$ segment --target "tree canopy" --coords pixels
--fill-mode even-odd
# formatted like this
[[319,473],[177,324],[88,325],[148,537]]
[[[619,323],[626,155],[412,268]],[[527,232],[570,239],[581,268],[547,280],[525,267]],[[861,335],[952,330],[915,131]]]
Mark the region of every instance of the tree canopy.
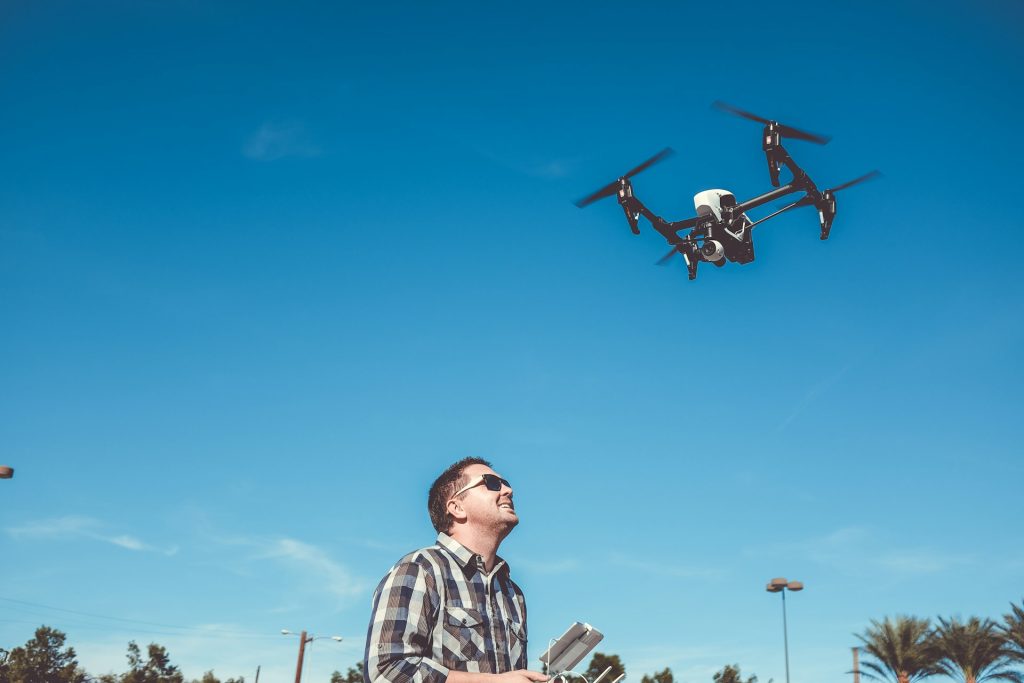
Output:
[[35,632],[34,637],[23,646],[12,648],[0,662],[0,683],[86,683],[87,674],[79,667],[74,649],[70,647],[65,648],[66,635],[62,631],[41,625]]
[[891,620],[888,616],[882,621],[873,620],[863,635],[857,635],[863,644],[863,651],[872,658],[861,662],[861,673],[867,678],[898,683],[912,683],[941,672],[938,666],[939,656],[936,650],[929,620],[900,615]]
[[1001,628],[1004,639],[1005,639],[1011,656],[1019,662],[1024,662],[1024,601],[1023,599],[1020,606],[1011,603],[1011,612],[1003,616],[1004,623]]
[[617,679],[620,675],[625,675],[626,671],[624,666],[619,656],[614,654],[610,655],[606,655],[595,651],[584,674],[591,683],[607,668],[611,668],[607,676],[603,679],[601,683],[611,683]]
[[[133,641],[129,642],[127,650],[128,671],[120,674],[110,673],[91,677],[78,665],[74,648],[65,647],[66,635],[59,630],[44,625],[36,629],[34,636],[24,645],[8,651],[0,647],[0,683],[186,683],[178,667],[172,665],[166,648],[155,643],[148,644],[144,658],[141,648]],[[222,682],[210,669],[199,679],[194,679],[190,683],[244,683],[244,677],[230,678]],[[352,683],[362,683],[361,668],[359,680]]]
[[641,683],[674,683],[674,677],[670,668],[666,667],[666,668],[651,675],[644,675],[641,679]]
[[973,617],[963,622],[956,618],[946,620],[939,616],[939,625],[934,632],[934,644],[941,658],[937,664],[944,674],[963,683],[982,683],[986,681],[1003,680],[1019,683],[1024,680],[1024,675],[1010,668],[1013,660],[1011,650],[994,621]]
[[330,683],[363,683],[364,679],[364,664],[360,661],[353,667],[348,668],[345,675],[342,675],[340,671],[334,671],[331,676]]
[[725,665],[722,670],[715,673],[712,678],[714,683],[757,683],[757,675],[752,675],[744,682],[738,663],[730,665]]

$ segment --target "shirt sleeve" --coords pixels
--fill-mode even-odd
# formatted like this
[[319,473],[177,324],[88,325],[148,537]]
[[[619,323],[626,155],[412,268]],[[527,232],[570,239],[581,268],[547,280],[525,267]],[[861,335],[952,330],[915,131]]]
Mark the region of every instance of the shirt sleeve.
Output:
[[383,578],[374,595],[371,620],[368,631],[364,670],[366,683],[444,683],[450,670],[432,657],[432,637],[437,615],[438,592],[434,575],[430,568],[413,561],[406,561],[398,564]]

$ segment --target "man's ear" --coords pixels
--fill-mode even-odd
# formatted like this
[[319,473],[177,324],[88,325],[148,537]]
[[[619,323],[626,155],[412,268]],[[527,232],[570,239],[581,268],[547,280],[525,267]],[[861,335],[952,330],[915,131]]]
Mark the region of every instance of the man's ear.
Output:
[[448,514],[452,517],[455,522],[461,522],[465,521],[468,515],[458,499],[453,499],[448,501],[446,508]]

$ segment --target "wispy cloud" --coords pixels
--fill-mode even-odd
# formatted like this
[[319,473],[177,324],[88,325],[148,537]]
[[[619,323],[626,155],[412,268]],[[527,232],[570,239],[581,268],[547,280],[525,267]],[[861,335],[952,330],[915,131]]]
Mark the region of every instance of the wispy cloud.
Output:
[[111,544],[126,549],[136,551],[156,552],[170,556],[178,552],[178,546],[159,546],[146,543],[136,537],[125,534],[113,534],[106,530],[106,525],[94,518],[85,516],[70,515],[61,517],[31,521],[15,527],[6,528],[7,534],[16,539],[29,539],[52,540],[74,538],[85,538]]
[[[776,547],[774,551],[806,558],[813,562],[838,568],[848,571],[872,573],[882,571],[889,574],[907,576],[938,573],[960,566],[972,564],[977,560],[971,555],[940,552],[930,548],[918,546],[902,546],[894,549],[892,542],[881,535],[859,525],[840,528],[824,535]],[[758,548],[747,551],[756,554],[764,554],[765,548]]]
[[640,560],[620,554],[611,554],[607,560],[612,564],[650,575],[678,578],[691,578],[714,579],[722,576],[722,570],[716,568],[696,567],[674,563]]
[[804,394],[796,403],[786,418],[777,426],[777,431],[782,431],[807,408],[807,406],[821,394],[838,382],[851,368],[853,364],[847,364],[837,372],[826,378],[821,381],[807,390]]
[[555,158],[539,159],[535,157],[525,160],[515,158],[520,155],[519,151],[510,149],[499,152],[480,145],[474,145],[470,147],[475,153],[501,167],[516,173],[535,178],[546,180],[553,180],[565,177],[571,174],[578,165],[578,160],[566,158]]
[[670,667],[677,680],[711,680],[713,674],[721,668],[720,660],[737,657],[737,648],[735,644],[731,645],[708,643],[697,646],[683,646],[671,641],[651,644],[631,649],[625,648],[622,653],[624,660],[628,662],[629,680],[637,680],[641,677],[636,672],[653,673],[666,667]]
[[513,569],[523,569],[532,573],[549,575],[569,573],[577,571],[583,564],[579,560],[572,558],[553,559],[540,561],[521,557],[509,558],[509,562]]
[[326,552],[313,545],[289,538],[280,538],[272,541],[265,547],[263,557],[281,561],[308,572],[318,575],[330,592],[340,598],[360,597],[365,589],[364,583],[353,576],[346,567],[330,558]]
[[269,122],[263,124],[244,144],[242,150],[243,155],[250,159],[258,161],[271,161],[289,157],[314,157],[322,153],[321,149],[310,140],[304,127],[297,123],[273,123]]
[[556,159],[527,167],[526,173],[538,177],[548,179],[555,179],[565,177],[571,172],[574,165],[572,162],[562,159]]
[[365,580],[356,576],[343,564],[333,559],[327,551],[310,543],[286,537],[265,538],[261,537],[235,537],[221,540],[225,544],[247,546],[253,550],[250,561],[273,561],[303,576],[304,584],[326,588],[327,592],[342,602],[364,597],[369,584]]
[[973,557],[966,555],[940,553],[927,549],[909,549],[884,554],[877,558],[876,563],[880,566],[898,573],[911,574],[934,573],[941,572],[957,566],[973,564]]

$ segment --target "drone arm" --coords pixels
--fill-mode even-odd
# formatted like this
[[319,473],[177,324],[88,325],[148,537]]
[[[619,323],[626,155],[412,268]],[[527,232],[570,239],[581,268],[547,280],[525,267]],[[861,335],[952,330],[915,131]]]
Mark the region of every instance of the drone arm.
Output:
[[772,186],[778,188],[780,184],[779,179],[779,169],[782,164],[789,170],[792,176],[789,185],[794,185],[803,191],[816,192],[817,188],[803,169],[798,166],[781,143],[778,131],[774,131],[769,128],[766,132],[766,138],[763,146],[768,163],[770,179]]
[[640,207],[640,215],[644,216],[651,224],[669,243],[674,245],[682,241],[677,233],[681,230],[693,227],[696,223],[696,218],[682,220],[682,221],[669,222],[658,216],[641,204]]
[[744,213],[750,210],[771,202],[795,192],[806,191],[805,187],[795,182],[792,182],[779,188],[763,194],[741,203],[737,204],[733,210],[734,214]]
[[668,242],[673,245],[681,241],[676,233],[680,230],[692,227],[697,223],[695,218],[681,221],[669,222],[654,213],[643,204],[633,193],[631,184],[626,180],[618,195],[618,200],[624,211],[634,233],[639,235],[639,229],[637,225],[638,218],[642,216],[647,219],[656,230],[665,237]]
[[786,206],[768,215],[750,223],[747,227],[752,228],[766,221],[792,209],[807,205],[805,200],[801,199]]

